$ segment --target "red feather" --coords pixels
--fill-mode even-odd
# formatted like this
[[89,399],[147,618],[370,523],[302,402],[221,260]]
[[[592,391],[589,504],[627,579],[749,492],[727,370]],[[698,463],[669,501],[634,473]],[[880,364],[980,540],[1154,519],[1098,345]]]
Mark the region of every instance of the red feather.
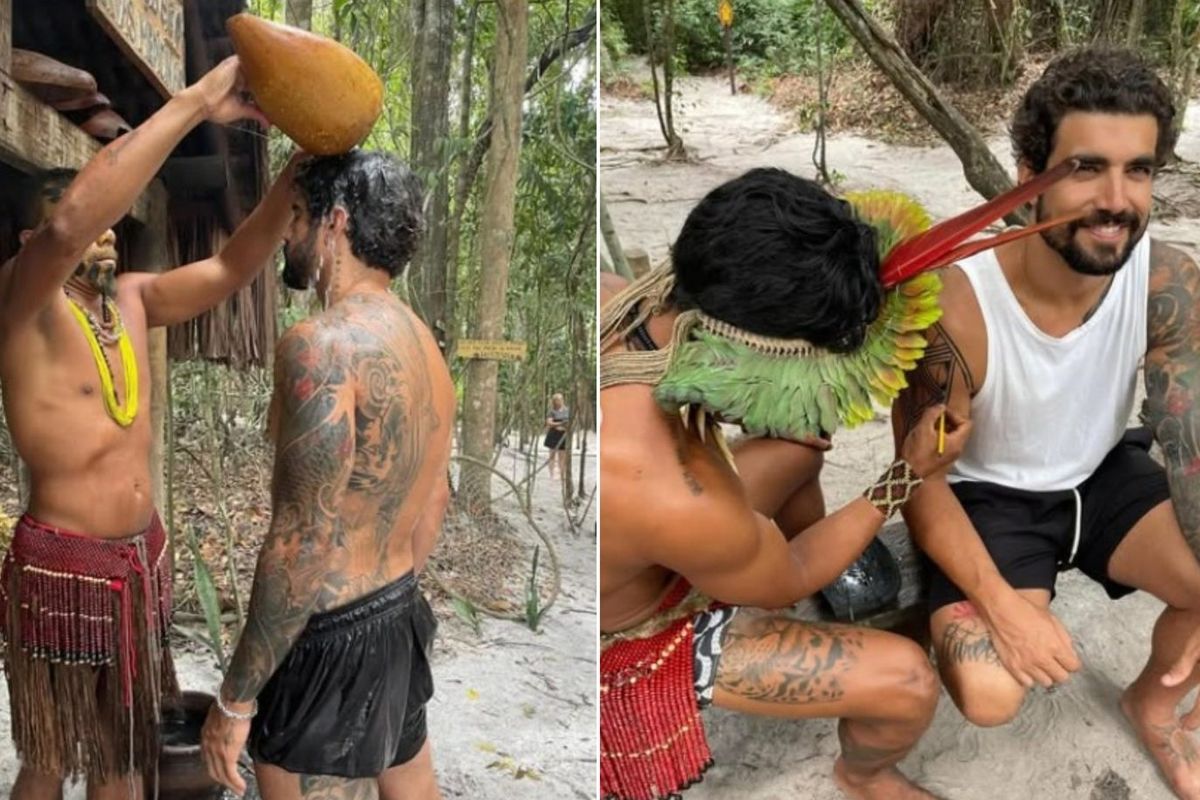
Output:
[[1026,182],[964,213],[934,225],[926,231],[898,243],[888,254],[881,267],[881,279],[884,287],[889,288],[927,270],[951,263],[955,260],[1046,228],[1082,217],[1085,212],[1008,232],[991,238],[963,244],[969,238],[994,221],[1039,195],[1052,185],[1076,170],[1078,161],[1070,159]]

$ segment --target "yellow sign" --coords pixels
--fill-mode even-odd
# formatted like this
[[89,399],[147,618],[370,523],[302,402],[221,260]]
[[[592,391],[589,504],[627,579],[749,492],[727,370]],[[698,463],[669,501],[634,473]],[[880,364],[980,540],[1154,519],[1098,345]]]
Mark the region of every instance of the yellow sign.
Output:
[[503,360],[525,360],[527,353],[527,343],[522,341],[484,340],[461,340],[457,343],[456,352],[458,357],[466,359]]
[[731,0],[721,0],[719,4],[717,15],[722,27],[729,28],[733,25],[734,14]]
[[186,85],[185,67],[184,16],[182,0],[87,0],[87,9],[114,41],[137,65],[151,83],[167,99]]

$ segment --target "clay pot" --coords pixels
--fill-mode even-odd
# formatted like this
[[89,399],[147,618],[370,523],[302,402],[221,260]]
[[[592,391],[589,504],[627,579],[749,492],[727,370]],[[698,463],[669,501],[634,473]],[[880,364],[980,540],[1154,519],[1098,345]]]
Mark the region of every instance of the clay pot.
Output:
[[240,60],[249,90],[268,119],[306,151],[315,155],[332,155],[349,151],[367,136],[382,110],[383,86],[377,74],[354,52],[334,40],[296,28],[266,21],[247,12],[230,17],[226,26]]
[[[160,728],[160,752],[158,764],[159,800],[214,800],[222,795],[222,787],[209,777],[200,751],[200,735],[206,716],[214,698],[208,693],[185,691],[178,703],[163,709],[163,718]],[[153,776],[148,774],[146,778],[146,797],[153,797]]]

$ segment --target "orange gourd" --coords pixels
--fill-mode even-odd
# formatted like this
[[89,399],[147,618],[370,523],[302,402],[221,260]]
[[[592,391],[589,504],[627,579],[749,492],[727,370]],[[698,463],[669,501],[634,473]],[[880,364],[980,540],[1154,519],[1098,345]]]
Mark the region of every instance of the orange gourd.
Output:
[[367,136],[382,110],[383,85],[377,74],[357,54],[336,41],[296,28],[267,21],[248,13],[242,13],[229,18],[227,28],[254,99],[270,121],[306,151],[315,155],[329,155],[343,153],[355,147]]

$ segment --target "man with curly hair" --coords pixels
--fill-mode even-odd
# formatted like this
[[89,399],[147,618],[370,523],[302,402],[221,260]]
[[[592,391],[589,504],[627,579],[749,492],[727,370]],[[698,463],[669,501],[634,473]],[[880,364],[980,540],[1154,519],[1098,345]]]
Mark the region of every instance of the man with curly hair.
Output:
[[417,579],[436,541],[450,495],[446,481],[456,400],[448,368],[428,327],[389,290],[391,280],[404,272],[423,228],[422,186],[410,169],[391,154],[358,150],[306,161],[297,168],[292,222],[286,237],[284,283],[292,289],[314,288],[326,309],[288,329],[278,344],[271,428],[275,445],[272,523],[259,555],[246,624],[203,731],[203,754],[211,776],[241,794],[246,788],[236,764],[247,740],[262,798],[369,797],[439,800],[424,710],[434,691],[429,662],[436,622]]
[[[944,683],[965,718],[980,726],[1002,725],[1016,717],[1031,686],[1064,683],[1082,664],[1067,631],[1050,609],[1057,572],[1077,567],[1116,598],[1141,588],[1167,604],[1152,632],[1150,661],[1120,699],[1121,710],[1179,798],[1200,798],[1200,757],[1188,730],[1200,722],[1200,712],[1177,717],[1176,706],[1200,680],[1200,566],[1194,554],[1200,544],[1200,276],[1191,258],[1147,235],[1155,174],[1173,151],[1175,107],[1163,82],[1131,51],[1091,48],[1060,56],[1028,90],[1013,119],[1011,134],[1021,182],[1071,159],[1079,165],[1073,175],[1044,193],[1035,207],[1038,220],[1081,212],[1082,218],[962,261],[944,272],[943,318],[932,333],[928,350],[892,414],[899,440],[917,423],[926,408],[940,402],[974,421],[971,439],[949,474],[953,495],[917,494],[903,511],[916,539],[932,562],[930,601],[932,634]],[[1146,391],[1141,429],[1126,431],[1143,359]],[[1156,439],[1165,454],[1165,470],[1147,452]]]

